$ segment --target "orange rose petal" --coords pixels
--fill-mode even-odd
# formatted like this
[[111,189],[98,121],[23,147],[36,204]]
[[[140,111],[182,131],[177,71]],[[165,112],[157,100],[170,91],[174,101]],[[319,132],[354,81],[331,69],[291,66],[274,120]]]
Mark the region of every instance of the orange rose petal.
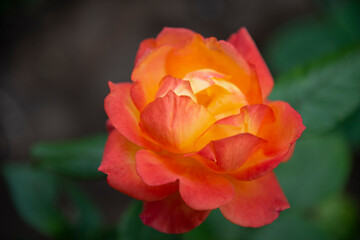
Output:
[[[286,149],[274,155],[269,156],[264,154],[263,150],[262,148],[257,150],[254,154],[250,156],[244,164],[238,169],[229,173],[233,178],[244,181],[249,181],[260,177],[266,174],[271,171],[279,165],[288,155],[289,149]],[[267,145],[265,143],[263,146]]]
[[159,46],[170,44],[170,45],[174,45],[183,44],[192,39],[195,34],[196,33],[188,29],[182,28],[177,28],[165,27],[158,35],[156,38],[156,44]]
[[280,212],[290,207],[289,206],[288,202],[282,191],[281,187],[277,181],[275,174],[270,173],[262,177],[252,181],[234,181],[236,192],[235,198],[229,203],[221,207],[220,210],[226,219],[236,224],[246,227],[260,227],[271,223],[278,217]]
[[192,41],[181,47],[177,48],[170,52],[166,61],[166,68],[167,74],[174,76],[174,77],[183,79],[188,73],[203,69],[210,69],[225,75],[229,76],[228,81],[234,84],[247,96],[256,95],[257,91],[248,92],[255,87],[251,86],[258,83],[252,81],[251,74],[247,66],[240,66],[238,61],[227,54],[228,49],[224,50],[221,45],[217,42],[215,38],[204,40],[202,36],[198,34],[195,34]]
[[146,99],[145,105],[155,99],[155,96],[159,86],[159,84],[163,77],[167,75],[166,71],[165,66],[166,59],[169,53],[172,49],[172,46],[168,45],[164,45],[155,49],[153,49],[150,53],[143,57],[141,59],[135,67],[132,73],[131,78],[134,82],[141,81],[141,86],[144,90],[143,92],[145,101]]
[[232,34],[228,40],[238,51],[246,60],[250,64],[254,66],[256,70],[257,76],[262,92],[262,96],[264,100],[268,97],[272,89],[274,84],[273,79],[270,72],[258,50],[253,40],[248,32],[245,28],[240,28],[237,33]]
[[289,149],[290,145],[296,141],[301,135],[305,128],[303,124],[302,119],[299,113],[294,110],[288,103],[280,101],[268,102],[268,106],[273,110],[276,121],[272,124],[268,124],[261,126],[258,132],[258,136],[263,138],[269,142],[264,147],[265,153],[268,155],[280,151],[284,149]]
[[223,176],[212,172],[193,159],[174,155],[161,156],[146,150],[140,150],[136,155],[136,168],[139,175],[146,184],[153,186],[161,185],[179,180],[179,190],[182,197],[186,204],[190,207],[197,210],[203,210],[214,209],[227,203],[233,198],[234,190],[231,182]]
[[[259,129],[269,125],[270,124],[274,123],[276,119],[273,111],[269,106],[262,104],[257,104],[255,105],[249,105],[245,106],[240,109],[240,113],[244,116],[243,122],[244,126],[244,131],[247,132],[251,133],[255,135],[258,135]],[[278,134],[276,132],[272,134]]]
[[140,126],[144,133],[145,133],[169,151],[174,152],[191,152],[194,147],[194,143],[199,136],[209,127],[215,122],[214,117],[208,112],[206,108],[196,103],[188,96],[178,96],[171,90],[163,97],[159,98],[147,105],[147,106],[140,115]]
[[143,146],[144,143],[141,131],[138,125],[140,114],[138,110],[135,106],[130,96],[130,89],[133,85],[130,83],[119,83],[115,84],[109,81],[110,93],[106,98],[104,104],[105,110],[113,126],[124,136],[130,140],[138,145]]
[[156,43],[154,39],[148,38],[150,39],[146,39],[141,42],[137,53],[136,55],[135,62],[135,67],[137,64],[141,59],[143,57],[150,53],[152,49],[153,50],[156,46]]
[[[301,116],[285,102],[278,101],[269,103],[268,105],[272,110],[274,114],[275,120],[273,124],[270,115],[266,124],[263,123],[258,129],[256,135],[266,140],[267,141],[262,148],[256,151],[238,170],[231,173],[232,176],[240,180],[250,180],[262,176],[276,167],[283,161],[288,160],[291,156],[293,149],[294,142],[298,139],[305,128],[302,123]],[[253,115],[254,122],[256,120],[255,114]],[[260,114],[256,115],[260,117]]]
[[145,201],[153,201],[163,199],[163,198],[172,194],[178,190],[178,186],[176,183],[159,186],[149,186],[144,183],[136,173],[135,164],[135,154],[140,148],[125,138],[117,130],[112,130],[109,136],[105,147],[103,160],[98,170],[108,175],[107,178],[108,184],[115,189],[124,193],[134,198]]
[[212,141],[228,137],[247,132],[252,134],[257,135],[259,129],[262,125],[271,123],[275,121],[274,113],[271,108],[265,105],[261,104],[257,104],[255,105],[247,105],[241,108],[240,113],[223,118],[219,120],[213,125],[200,137],[196,143],[197,148],[203,147],[211,141]]
[[257,135],[260,128],[264,125],[270,124],[275,122],[275,116],[273,110],[268,106],[264,104],[257,104],[253,105],[247,105],[242,107],[239,114],[235,114],[225,118],[221,119],[216,122],[218,124],[225,124],[235,126],[242,128],[244,132],[248,132],[252,134]]
[[216,124],[230,125],[233,126],[238,127],[242,129],[245,127],[243,127],[244,121],[244,114],[235,114],[221,119],[216,122]]
[[161,97],[165,96],[171,89],[176,95],[181,96],[187,96],[191,98],[194,102],[198,102],[193,92],[189,81],[183,81],[185,80],[175,78],[169,75],[164,77],[160,83],[160,86],[158,91],[156,95],[156,97]]
[[248,133],[244,133],[211,142],[196,154],[201,157],[199,160],[206,166],[216,171],[219,171],[225,173],[238,168],[244,163],[254,150],[261,146],[264,140],[253,135]]
[[151,99],[147,99],[147,95],[144,87],[144,83],[139,81],[133,83],[131,88],[130,91],[131,98],[133,102],[137,108],[140,112],[146,107],[147,103],[151,101]]
[[200,151],[203,148],[212,141],[213,141],[225,138],[239,134],[244,132],[243,131],[241,127],[236,126],[224,124],[221,124],[217,122],[214,124],[204,132],[204,134],[199,137],[195,143],[195,148],[194,152]]
[[[236,94],[222,93],[222,91],[218,91],[212,98],[211,102],[207,105],[207,109],[214,115],[216,119],[221,119],[238,113],[240,108],[245,105],[247,104],[247,102],[243,97],[242,95]],[[213,85],[211,88],[214,87]]]
[[285,156],[283,157],[282,162],[286,162],[291,159],[292,156],[295,149],[295,147],[296,143],[294,142],[289,149],[289,150]]
[[[242,68],[248,73],[250,73],[250,67],[247,62],[242,55],[240,55],[235,47],[230,43],[226,41],[221,40],[214,44],[218,44],[223,52],[230,57]],[[217,39],[213,38],[211,39],[215,39],[215,40]]]
[[210,212],[210,210],[195,210],[187,206],[178,193],[177,193],[162,200],[151,202],[144,202],[143,212],[141,213],[140,217],[143,223],[161,232],[171,234],[175,234],[184,233],[189,231],[198,226],[206,219]]

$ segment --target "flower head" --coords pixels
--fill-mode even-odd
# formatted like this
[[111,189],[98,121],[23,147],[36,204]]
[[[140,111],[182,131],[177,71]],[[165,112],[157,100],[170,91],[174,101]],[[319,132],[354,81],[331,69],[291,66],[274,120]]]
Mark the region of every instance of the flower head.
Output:
[[238,225],[249,227],[259,227],[270,223],[276,219],[281,211],[289,207],[287,200],[282,191],[272,170],[279,164],[289,159],[297,140],[305,128],[300,115],[286,102],[266,100],[273,87],[273,80],[269,71],[248,32],[243,28],[231,36],[228,41],[218,41],[214,38],[205,38],[191,30],[178,28],[165,28],[155,39],[146,39],[140,45],[136,58],[131,83],[109,83],[110,93],[105,100],[105,110],[109,118],[110,132],[105,148],[103,160],[99,170],[107,174],[108,183],[114,188],[134,198],[144,201],[144,208],[140,217],[145,224],[165,233],[180,233],[189,231],[202,223],[213,209],[219,208],[225,218]]

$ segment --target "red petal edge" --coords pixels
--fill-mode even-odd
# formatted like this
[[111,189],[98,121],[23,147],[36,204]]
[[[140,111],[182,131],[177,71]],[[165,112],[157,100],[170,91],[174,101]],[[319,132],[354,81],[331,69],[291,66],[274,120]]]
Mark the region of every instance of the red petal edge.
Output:
[[236,224],[246,227],[260,227],[271,223],[278,217],[280,212],[290,207],[276,178],[275,174],[271,172],[260,178],[250,181],[233,181],[236,189],[236,196],[231,202],[221,207],[220,210],[226,219]]
[[178,183],[171,183],[159,186],[149,186],[144,183],[136,173],[135,164],[135,154],[140,148],[125,138],[117,130],[112,130],[105,146],[103,160],[98,170],[108,175],[107,178],[108,184],[115,189],[137,199],[144,201],[152,201],[162,199],[168,196],[178,190]]
[[257,48],[255,43],[248,32],[245,28],[240,28],[236,33],[232,34],[228,40],[238,51],[247,61],[247,62],[255,67],[258,76],[258,80],[262,91],[263,99],[266,99],[270,93],[272,89],[274,84],[273,79],[270,72]]
[[140,216],[143,223],[161,232],[171,234],[175,234],[184,233],[189,231],[200,225],[207,217],[211,211],[209,210],[195,210],[186,205],[178,192],[162,200],[153,202],[144,202],[143,211]]
[[230,180],[229,180],[223,175],[212,172],[194,159],[174,155],[168,156],[161,156],[153,152],[146,150],[140,150],[136,155],[136,169],[138,174],[145,183],[151,186],[161,185],[179,180],[179,191],[186,204],[192,208],[198,210],[202,210],[215,209],[231,201],[234,196],[234,188]]

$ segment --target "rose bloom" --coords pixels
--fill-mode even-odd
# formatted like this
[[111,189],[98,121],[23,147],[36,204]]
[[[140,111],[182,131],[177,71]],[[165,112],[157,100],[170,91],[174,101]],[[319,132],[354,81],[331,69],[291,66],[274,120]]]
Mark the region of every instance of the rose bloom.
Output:
[[110,186],[134,198],[144,201],[143,210],[140,216],[143,223],[165,233],[183,233],[191,230],[203,222],[212,210],[219,208],[224,217],[235,224],[246,227],[259,227],[273,222],[282,210],[289,208],[289,204],[272,170],[282,162],[286,161],[290,158],[296,141],[305,129],[300,115],[287,103],[280,101],[270,101],[266,99],[273,87],[273,79],[256,46],[246,29],[242,28],[226,41],[219,41],[214,37],[206,38],[190,30],[181,28],[164,28],[155,39],[146,39],[140,44],[131,78],[133,83],[109,83],[110,92],[105,101],[105,110],[109,118],[108,124],[109,136],[105,147],[103,159],[99,170],[107,174],[107,180]]

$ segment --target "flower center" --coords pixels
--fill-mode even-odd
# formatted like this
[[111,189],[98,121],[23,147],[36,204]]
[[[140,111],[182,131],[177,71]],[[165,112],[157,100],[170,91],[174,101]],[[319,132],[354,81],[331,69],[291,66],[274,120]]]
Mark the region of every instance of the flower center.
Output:
[[239,113],[241,107],[248,104],[247,103],[245,96],[238,87],[226,80],[230,77],[211,69],[203,69],[194,71],[187,74],[183,79],[189,81],[198,103],[204,106],[214,115],[216,119],[220,119],[231,115]]

